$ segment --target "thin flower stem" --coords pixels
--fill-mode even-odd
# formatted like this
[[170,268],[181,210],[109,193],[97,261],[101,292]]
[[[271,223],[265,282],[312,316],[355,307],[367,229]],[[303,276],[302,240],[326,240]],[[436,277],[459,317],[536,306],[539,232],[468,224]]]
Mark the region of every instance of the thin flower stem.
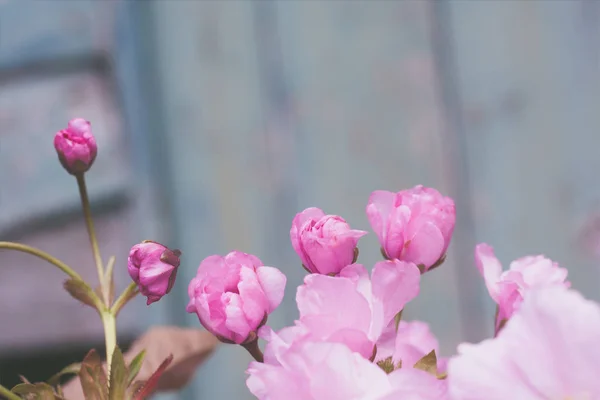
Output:
[[96,237],[87,190],[85,181],[84,174],[77,174],[76,177],[78,185],[85,220],[89,238],[96,266],[105,304],[109,306],[108,293],[104,277],[103,265]]
[[104,329],[106,350],[107,375],[110,376],[111,365],[113,353],[116,345],[116,319],[114,315],[110,312],[103,312],[102,315],[102,321]]
[[139,293],[136,282],[132,282],[119,297],[114,303],[110,311],[115,317],[118,315],[119,311],[123,308],[125,304],[136,296]]
[[47,253],[43,251],[33,247],[24,244],[12,242],[0,242],[0,248],[14,250],[30,254],[42,259],[52,264],[61,270],[68,275],[75,279],[81,280],[83,281],[82,277],[71,268],[63,262]]
[[1,395],[7,398],[5,399],[12,400],[21,400],[21,398],[17,395],[10,391],[6,388],[1,385],[0,386],[0,395]]
[[263,363],[264,361],[264,356],[258,345],[258,339],[256,339],[244,344],[240,345],[245,348],[256,361]]

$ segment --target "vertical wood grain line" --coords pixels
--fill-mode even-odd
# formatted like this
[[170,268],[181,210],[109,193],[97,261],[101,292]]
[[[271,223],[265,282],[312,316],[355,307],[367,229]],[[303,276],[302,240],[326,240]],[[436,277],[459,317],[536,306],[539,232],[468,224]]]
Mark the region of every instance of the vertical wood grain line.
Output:
[[453,256],[456,260],[455,271],[458,276],[456,280],[459,296],[459,311],[464,341],[479,341],[487,332],[481,322],[489,319],[480,300],[484,294],[482,290],[482,281],[478,276],[474,265],[475,225],[472,200],[473,196],[470,180],[467,146],[463,117],[463,107],[453,45],[453,35],[450,9],[452,4],[449,0],[430,1],[428,10],[431,14],[432,44],[437,89],[441,112],[443,119],[441,136],[444,161],[445,180],[449,185],[450,194],[455,201],[457,210],[457,222],[453,238]]

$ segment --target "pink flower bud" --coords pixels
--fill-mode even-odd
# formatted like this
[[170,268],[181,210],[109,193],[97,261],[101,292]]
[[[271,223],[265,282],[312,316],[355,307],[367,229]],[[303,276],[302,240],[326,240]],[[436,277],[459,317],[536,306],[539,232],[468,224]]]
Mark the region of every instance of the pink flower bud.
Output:
[[61,163],[68,172],[73,175],[84,173],[92,166],[97,154],[97,147],[96,142],[91,130],[91,123],[81,118],[77,118],[69,121],[67,128],[57,132],[54,138],[54,145]]
[[376,191],[371,194],[366,210],[367,216],[372,227],[378,237],[384,253],[389,259],[399,259],[417,264],[425,272],[443,258],[449,245],[455,225],[456,216],[454,203],[451,198],[442,196],[437,190],[419,185],[413,188],[395,193],[384,191]]
[[233,251],[224,257],[217,255],[209,256],[202,261],[198,269],[196,277],[191,280],[188,289],[190,300],[186,310],[191,313],[196,313],[203,326],[224,342],[241,344],[256,338],[256,332],[266,321],[267,317],[281,302],[283,298],[286,280],[285,275],[275,268],[266,266],[255,256],[237,251]]
[[307,270],[312,273],[329,274],[338,274],[342,269],[355,261],[355,253],[358,240],[368,232],[357,230],[353,230],[343,218],[333,215],[326,215],[322,210],[313,207],[307,209],[296,215],[292,223],[290,234],[292,245]]
[[133,280],[138,286],[141,294],[147,297],[147,303],[148,305],[161,299],[164,295],[168,294],[174,285],[178,268],[180,264],[180,258],[181,252],[178,250],[171,250],[161,244],[150,241],[145,241],[133,246],[130,251],[128,261],[128,270],[129,274]]

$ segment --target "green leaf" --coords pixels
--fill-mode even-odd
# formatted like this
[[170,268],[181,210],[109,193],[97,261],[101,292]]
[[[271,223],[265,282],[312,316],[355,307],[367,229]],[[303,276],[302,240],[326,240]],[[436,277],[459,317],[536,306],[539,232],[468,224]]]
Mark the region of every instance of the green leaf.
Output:
[[29,395],[34,394],[36,400],[55,400],[55,395],[54,391],[52,387],[46,383],[37,383],[33,384],[29,383],[21,383],[12,388],[12,392],[19,395]]
[[437,377],[437,358],[434,349],[432,351],[419,360],[413,367],[414,368],[422,370],[431,374]]
[[128,384],[128,376],[127,369],[123,355],[119,347],[115,347],[112,358],[110,375],[109,394],[109,400],[124,400],[125,395]]
[[85,357],[81,365],[79,376],[85,399],[88,400],[108,400],[108,383],[105,371],[102,365],[102,361],[96,351],[92,349]]
[[128,370],[128,386],[131,385],[134,380],[138,374],[141,368],[146,352],[147,351],[143,350],[141,352],[136,355],[129,365]]
[[169,365],[173,360],[173,355],[171,355],[163,361],[157,369],[150,377],[140,389],[134,395],[134,400],[144,400],[154,392],[158,384],[158,381],[160,377],[165,371]]
[[103,309],[103,306],[100,299],[89,286],[87,283],[79,279],[72,278],[64,282],[63,286],[68,293],[74,298],[85,304],[98,310],[99,311]]
[[60,379],[65,375],[72,374],[78,374],[81,368],[81,363],[74,363],[72,364],[67,366],[47,380],[47,383],[53,386],[54,386],[60,383]]

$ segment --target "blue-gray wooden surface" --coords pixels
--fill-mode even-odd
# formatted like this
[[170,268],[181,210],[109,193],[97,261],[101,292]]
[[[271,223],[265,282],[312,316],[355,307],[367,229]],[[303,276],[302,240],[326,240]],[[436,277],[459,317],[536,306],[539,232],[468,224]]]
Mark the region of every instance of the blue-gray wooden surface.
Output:
[[[544,253],[569,269],[575,287],[599,300],[600,272],[588,242],[600,239],[593,221],[600,213],[600,32],[600,2],[582,0],[546,1],[422,1],[181,1],[127,2],[61,1],[28,3],[53,14],[35,24],[23,2],[7,0],[0,4],[0,73],[36,59],[71,59],[81,55],[108,54],[112,60],[106,73],[116,84],[115,107],[131,159],[129,163],[98,166],[98,194],[126,192],[136,201],[128,215],[140,222],[120,237],[155,238],[184,249],[183,262],[174,293],[154,307],[138,311],[148,323],[199,324],[195,318],[184,313],[188,283],[202,257],[235,249],[257,254],[265,263],[281,268],[290,278],[285,301],[269,320],[276,328],[292,322],[296,315],[294,294],[304,275],[287,239],[294,213],[310,205],[344,216],[356,228],[369,229],[363,208],[372,189],[399,190],[422,182],[456,198],[459,223],[446,265],[423,278],[422,295],[407,308],[407,317],[425,319],[440,338],[443,353],[449,356],[461,339],[477,341],[489,334],[494,310],[471,260],[473,247],[480,240],[494,245],[503,263],[528,253]],[[186,392],[188,398],[250,399],[243,382],[248,356],[234,346],[222,346]],[[12,212],[7,212],[0,193],[0,222],[7,224],[38,198],[20,205],[18,201],[36,189],[31,185],[10,194]],[[23,143],[2,131],[0,177],[2,184],[11,179],[5,163]],[[25,78],[26,89],[1,81],[0,100],[33,96],[36,86]],[[361,260],[369,266],[379,258],[375,234],[361,239]],[[65,182],[47,162],[35,179]],[[99,162],[119,146],[108,146],[99,153]],[[65,73],[63,79],[74,79],[74,73]],[[66,119],[50,114],[49,121]],[[31,129],[44,129],[38,121]]]

